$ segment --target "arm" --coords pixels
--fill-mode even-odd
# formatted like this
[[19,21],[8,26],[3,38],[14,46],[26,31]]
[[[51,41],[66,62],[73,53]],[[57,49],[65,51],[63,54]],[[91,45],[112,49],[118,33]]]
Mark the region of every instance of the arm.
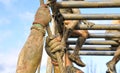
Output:
[[20,53],[19,56],[17,67],[17,72],[15,73],[35,73],[36,69],[37,69],[38,65],[40,62],[42,57],[43,45],[43,40],[44,34],[38,30],[34,29],[32,29],[30,34],[27,40]]
[[19,55],[17,66],[17,68],[16,73],[35,73],[38,66],[41,61],[43,48],[44,36],[45,32],[45,28],[48,24],[50,20],[50,14],[49,9],[45,6],[47,5],[42,5],[38,10],[36,13],[34,23],[33,21],[33,25],[31,29],[31,32],[28,38],[21,51]]

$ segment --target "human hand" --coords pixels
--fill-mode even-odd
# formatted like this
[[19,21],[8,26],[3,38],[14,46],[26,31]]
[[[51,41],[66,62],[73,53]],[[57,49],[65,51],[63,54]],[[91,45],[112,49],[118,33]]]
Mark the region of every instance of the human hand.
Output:
[[61,38],[58,36],[54,36],[50,37],[47,37],[46,40],[46,44],[45,48],[47,53],[51,58],[51,59],[55,61],[57,59],[55,53],[58,52],[59,52],[61,58],[62,58],[64,54],[64,50],[65,48],[63,44],[61,42]]
[[35,15],[35,18],[33,24],[40,24],[44,26],[42,27],[46,27],[51,20],[51,17],[49,9],[47,6],[48,5],[42,4],[38,9]]

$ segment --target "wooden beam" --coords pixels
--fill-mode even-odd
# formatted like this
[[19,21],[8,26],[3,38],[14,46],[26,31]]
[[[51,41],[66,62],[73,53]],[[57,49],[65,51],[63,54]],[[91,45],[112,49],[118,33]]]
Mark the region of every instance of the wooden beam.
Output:
[[82,51],[78,53],[81,55],[85,55],[85,56],[89,55],[100,56],[113,56],[114,55],[114,51],[110,52],[102,51],[103,52],[99,51],[101,52],[97,51],[98,52],[94,51],[95,52],[91,51],[92,52],[88,51],[90,52],[86,51]]
[[62,16],[63,16],[65,20],[116,20],[120,19],[120,14],[62,14]]
[[[79,50],[82,51],[115,51],[117,47],[83,47]],[[69,48],[67,49],[69,50],[74,50],[75,47],[71,47]]]
[[[90,33],[88,38],[120,38],[120,33]],[[80,36],[78,36],[72,36],[69,38],[76,38]]]
[[120,30],[120,25],[116,24],[96,24],[90,27],[89,27],[86,25],[80,24],[79,26],[74,29],[83,30]]
[[92,2],[78,1],[63,1],[61,2],[57,2],[56,5],[57,7],[62,8],[115,8],[120,7],[120,1],[116,2]]
[[[100,40],[87,40],[85,43],[85,45],[111,45],[118,46],[120,44],[116,42],[115,41],[107,40],[106,41]],[[73,45],[77,43],[76,42],[75,40],[70,40],[66,42],[68,43],[67,44]]]

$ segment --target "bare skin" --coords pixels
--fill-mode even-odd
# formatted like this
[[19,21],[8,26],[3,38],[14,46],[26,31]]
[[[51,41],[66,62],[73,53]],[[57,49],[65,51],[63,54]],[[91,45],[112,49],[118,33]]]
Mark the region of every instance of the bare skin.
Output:
[[[65,60],[66,66],[65,66],[67,70],[68,67],[72,67],[70,68],[69,69],[70,72],[66,71],[69,73],[71,72],[71,73],[75,72],[76,73],[84,73],[84,72],[74,67],[73,66],[73,65],[69,58],[68,57],[68,53],[64,54],[66,55],[63,59],[64,62]],[[57,47],[61,45],[62,46],[61,40],[60,37],[57,37],[55,38],[48,43],[48,44],[50,47],[48,48],[52,51],[50,52],[53,52],[53,50],[59,50],[57,49],[61,50],[60,47]],[[52,64],[54,65],[54,73],[60,73],[58,63],[54,60],[52,60]],[[63,44],[63,46],[64,46],[64,45]]]
[[[72,35],[77,35],[82,36],[86,38],[88,37],[88,31],[84,30],[74,30]],[[65,58],[66,63],[65,61],[66,65],[66,67],[69,66],[73,65],[72,64],[72,63],[68,57],[68,53],[66,53]],[[59,69],[58,68],[57,63],[53,62],[53,63],[55,67],[54,69],[55,73],[59,73]],[[76,69],[76,73],[84,73],[84,72],[76,68],[74,69]],[[61,39],[56,39],[59,40]],[[75,50],[77,50],[76,48]],[[75,55],[76,55],[76,54],[75,53]],[[79,56],[79,55],[78,54],[78,56]]]
[[[58,37],[56,37],[51,40],[46,42],[48,44],[48,47],[50,49],[51,54],[53,54],[54,55],[55,52],[57,52],[57,51],[61,51],[61,49],[65,45],[61,43],[61,37],[58,36]],[[64,54],[67,55],[63,58],[63,60],[67,64],[65,66],[67,71],[68,70],[67,72],[69,73],[71,72],[71,73],[74,73],[75,72],[75,73],[83,73],[82,71],[76,68],[73,65],[69,58],[68,58],[69,53],[68,52]],[[59,68],[57,61],[51,57],[51,55],[49,55],[51,58],[52,63],[54,65],[54,73],[60,73]],[[64,53],[61,53],[62,55],[61,55],[63,57]],[[49,40],[48,38],[47,40]],[[69,72],[69,71],[71,71]],[[60,53],[60,52],[59,52]]]
[[[58,50],[59,48],[57,49],[57,46],[60,46],[61,45],[61,42],[60,41],[61,41],[60,37],[58,37],[50,41],[48,45],[50,46],[50,49],[52,51],[52,50]],[[81,36],[84,37],[86,39],[88,37],[88,31],[87,30],[73,30],[73,32],[72,35],[77,35],[77,36]],[[66,53],[64,57],[65,58],[64,61],[65,61],[65,64],[67,64],[65,65],[67,67],[67,66],[73,66],[72,63],[68,57],[68,53]],[[53,61],[52,62],[54,66],[54,71],[55,73],[59,73],[59,67],[58,67],[58,64],[55,62]],[[71,20],[69,21],[69,20],[65,20],[64,23],[66,27],[70,28],[71,26],[68,26],[74,23],[74,21],[72,21]],[[73,67],[76,70],[76,73],[84,73],[82,71],[74,67]],[[77,57],[79,59],[79,57]],[[79,56],[78,54],[77,55]],[[68,24],[70,24],[68,25]],[[75,23],[76,23],[76,22]],[[53,45],[52,45],[53,44]],[[75,54],[76,55],[76,54]]]
[[[74,30],[75,27],[79,24],[80,24],[81,21],[80,20],[66,20],[64,21],[64,25],[67,29],[72,29],[73,31],[72,35],[78,35],[79,37],[74,52],[69,57],[71,61],[78,65],[78,66],[84,67],[85,65],[80,58],[80,57],[79,57],[80,55],[78,55],[78,53],[81,47],[81,48],[85,41],[85,42],[87,37],[88,37],[88,31],[87,30]],[[68,9],[61,9],[60,12],[65,14],[80,14],[80,11],[79,8],[73,8],[71,9],[71,8],[68,8]],[[84,1],[84,0],[65,0],[65,1]],[[64,1],[64,0],[63,0]],[[81,41],[81,42],[80,42]]]
[[70,59],[78,65],[82,67],[86,66],[85,65],[84,62],[83,64],[79,57],[79,52],[82,46],[86,40],[86,39],[88,36],[88,32],[84,30],[77,30],[73,31],[75,35],[76,32],[79,36],[77,41],[76,46],[73,53],[69,56]]
[[68,57],[69,56],[67,51],[65,60],[66,62],[66,67],[72,66],[75,71],[75,73],[84,73],[82,70],[78,69],[75,67],[74,67],[72,63]]
[[[120,59],[120,45],[118,46],[113,58],[111,59],[113,60],[111,60],[106,64],[108,68],[107,73],[117,73],[116,70],[115,65],[117,64]],[[106,33],[120,33],[120,30],[107,30]],[[118,41],[116,42],[120,43],[120,38],[105,38],[107,39],[111,40],[109,39],[113,40]],[[116,24],[120,25],[118,24],[120,24],[120,20],[115,20],[111,23]]]
[[[70,55],[69,56],[70,60],[72,61],[78,65],[82,67],[86,66],[85,65],[81,60],[79,56],[79,53],[80,49],[88,37],[88,31],[86,30],[73,30],[72,36],[76,36],[76,35],[80,37],[78,38],[76,46],[73,53]],[[65,20],[65,22],[64,23],[66,28],[70,28],[70,25],[74,24],[74,19],[73,21],[71,20]],[[76,22],[79,24],[78,22],[80,21]]]
[[19,55],[17,66],[16,73],[35,73],[38,66],[41,62],[42,55],[43,49],[43,45],[44,41],[42,40],[44,40],[45,28],[48,24],[50,21],[51,15],[50,17],[50,12],[46,5],[42,4],[41,7],[39,7],[36,13],[32,28],[31,27],[31,32],[27,40],[26,41],[26,42],[23,47]]
[[113,58],[111,59],[113,60],[111,60],[106,64],[108,68],[108,69],[107,73],[118,73],[116,71],[116,67],[115,67],[118,62],[120,59],[120,46],[118,47],[117,48],[117,49],[115,53]]
[[24,46],[19,55],[19,57],[17,67],[16,73],[35,73],[36,70],[40,62],[42,55],[43,41],[43,33],[41,33],[38,31],[34,29],[33,30],[32,28],[31,33],[26,42]]
[[[73,28],[81,22],[78,20],[72,20],[68,21],[70,20],[65,20],[64,23],[64,27],[65,25],[67,29],[75,29]],[[77,30],[73,30],[73,34],[72,32],[73,35],[78,35],[84,37],[86,39],[88,37],[88,33],[87,30],[79,30],[81,31]],[[63,8],[62,12],[60,9],[61,13],[68,13],[72,14],[70,13],[75,14],[80,14],[80,12],[78,8],[73,8],[75,9],[66,9],[64,10]],[[66,64],[65,62],[66,66],[71,66],[72,64],[71,60],[68,58],[68,54],[65,54],[64,59],[65,57]],[[80,60],[78,53],[77,55],[77,61],[79,61],[79,66],[83,66],[82,67],[86,65]],[[54,69],[55,73],[59,73],[59,70],[57,66],[55,65]],[[75,55],[74,57],[75,57],[75,60],[73,61],[76,61],[76,57],[75,56],[76,56],[76,51],[79,50],[80,50],[79,47],[76,47],[77,50],[75,50],[75,54],[72,55]],[[84,73],[82,71],[78,70],[77,69],[76,73]],[[56,64],[53,62],[52,62],[52,63]],[[81,44],[82,45],[84,42]],[[67,10],[68,10],[68,11],[67,12]],[[77,46],[78,46],[78,45],[77,44]],[[80,48],[81,48],[82,47],[80,47]]]
[[[66,68],[70,66],[72,66],[72,68],[73,68],[75,73],[84,73],[82,70],[75,68],[70,60],[69,61],[68,54],[66,54],[66,59],[65,57],[66,64]],[[57,63],[54,62],[53,64],[54,66],[54,73],[60,73],[59,68],[57,64]],[[70,72],[74,73],[72,71]],[[71,70],[73,69],[69,69]],[[69,72],[68,71],[68,73],[69,73]]]

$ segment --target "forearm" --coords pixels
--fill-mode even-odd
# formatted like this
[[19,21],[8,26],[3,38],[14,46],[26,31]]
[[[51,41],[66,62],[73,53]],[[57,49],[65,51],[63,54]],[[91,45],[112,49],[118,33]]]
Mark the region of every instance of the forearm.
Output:
[[59,66],[54,66],[54,73],[60,73]]
[[17,65],[17,69],[16,73],[35,73],[35,72],[37,68],[39,63],[40,63],[42,56],[43,46],[43,42],[44,36],[43,32],[40,31],[35,29],[32,29],[30,34],[26,42],[19,55],[18,64]]

